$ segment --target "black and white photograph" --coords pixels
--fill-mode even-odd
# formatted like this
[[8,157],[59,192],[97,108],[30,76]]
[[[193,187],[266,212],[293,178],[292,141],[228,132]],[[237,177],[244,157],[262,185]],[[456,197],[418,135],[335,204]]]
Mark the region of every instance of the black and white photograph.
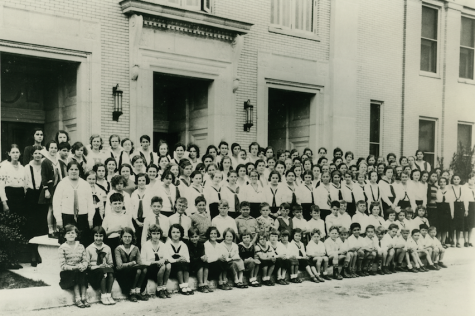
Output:
[[369,314],[418,316],[475,315],[475,240],[472,235],[475,222],[475,0],[0,0],[0,315],[52,316],[59,315],[243,315],[250,316],[365,315]]

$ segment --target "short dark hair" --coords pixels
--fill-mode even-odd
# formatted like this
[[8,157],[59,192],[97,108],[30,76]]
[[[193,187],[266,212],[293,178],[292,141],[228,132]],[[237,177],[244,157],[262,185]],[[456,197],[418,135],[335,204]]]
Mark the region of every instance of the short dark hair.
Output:
[[155,196],[151,198],[151,204],[157,203],[161,203],[159,204],[163,205],[163,201],[162,197],[158,196]]
[[214,226],[210,226],[206,231],[205,235],[206,239],[210,240],[210,234],[214,229],[217,233],[217,237],[220,238],[220,233],[218,229]]
[[148,175],[145,173],[140,173],[135,176],[135,185],[138,185],[138,179],[141,177],[145,177],[146,182],[147,186],[150,182],[150,179]]
[[119,184],[122,182],[122,183],[125,187],[127,181],[126,180],[124,176],[120,175],[114,175],[111,180],[111,186],[114,188]]
[[83,169],[82,168],[80,164],[80,163],[75,160],[71,160],[67,165],[67,171],[69,171],[71,167],[75,165],[75,167],[76,165],[79,170]]
[[94,236],[96,234],[101,234],[105,237],[106,237],[106,233],[104,228],[101,226],[95,226],[91,231],[92,236]]
[[333,208],[334,207],[340,208],[341,204],[340,206],[340,202],[335,200],[336,201],[332,201],[331,203],[331,207]]
[[124,196],[120,193],[114,192],[116,193],[114,193],[110,196],[109,200],[111,204],[114,202],[123,202],[124,200]]
[[173,229],[175,228],[179,230],[180,234],[180,241],[183,238],[184,234],[184,229],[180,224],[174,223],[176,224],[172,224],[169,229],[168,233],[168,237],[171,238],[171,234],[172,230]]

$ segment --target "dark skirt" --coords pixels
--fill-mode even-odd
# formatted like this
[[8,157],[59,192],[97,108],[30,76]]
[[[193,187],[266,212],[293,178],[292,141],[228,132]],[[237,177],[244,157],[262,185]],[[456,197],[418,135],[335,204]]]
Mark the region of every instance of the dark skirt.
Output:
[[60,274],[60,280],[59,284],[62,289],[70,289],[76,285],[85,285],[86,283],[86,271],[81,272],[78,270],[74,270],[72,271],[61,271]]
[[[119,270],[116,270],[115,276],[118,283],[121,289],[123,294],[127,295],[129,294],[136,276],[137,272],[138,269],[142,270],[145,268],[141,267],[126,267],[128,268],[123,268]],[[137,284],[136,287],[140,287],[140,284]]]
[[195,258],[197,259],[192,259],[189,266],[189,272],[193,274],[195,274],[202,268],[208,268],[208,263],[201,260],[201,258]]
[[[406,208],[411,207],[411,205],[410,201],[406,201],[402,200],[398,202],[398,206],[402,209],[400,210],[406,210]],[[415,211],[414,209],[413,211]]]
[[312,203],[303,203],[301,204],[302,208],[303,216],[306,221],[310,220],[312,218],[311,213],[311,206],[315,204]]
[[47,219],[48,207],[44,205],[38,203],[39,200],[40,190],[27,189],[25,200],[25,216],[26,218],[25,235],[28,239],[38,236],[42,236],[48,234],[48,228]]
[[300,270],[306,270],[306,267],[310,265],[308,259],[298,259],[299,269]]
[[41,191],[38,203],[41,204],[48,205],[52,205],[53,198],[55,191],[57,185],[55,186],[53,186],[50,192],[50,198],[46,199],[45,196],[45,189],[41,189],[43,190]]
[[279,269],[284,269],[289,270],[291,266],[291,262],[290,259],[287,259],[277,258],[275,264],[275,271]]
[[[211,219],[219,215],[219,203],[216,202],[214,203],[209,204],[210,215]],[[251,215],[252,217],[252,214]]]
[[113,273],[113,269],[111,268],[100,268],[92,270],[88,270],[87,275],[87,279],[92,288],[96,290],[100,288],[101,281],[104,279],[106,274],[109,273]]
[[438,211],[437,204],[428,204],[427,207],[427,218],[431,226],[435,226],[438,230],[440,225],[439,215]]
[[[138,226],[135,220],[132,220],[135,229],[136,241],[136,246],[140,249],[141,249],[141,245],[143,230],[143,226]],[[144,221],[144,219],[140,220],[139,220],[142,224]]]
[[275,266],[276,262],[275,262],[270,259],[260,259],[260,267],[262,268],[266,267],[270,267]]
[[464,229],[465,211],[465,207],[463,202],[454,202],[454,217],[452,221],[452,230],[463,231]]
[[475,227],[475,202],[469,202],[468,216],[466,217],[465,218],[465,222],[464,229],[466,231],[468,231]]
[[257,219],[261,214],[260,213],[260,204],[262,203],[250,203],[250,216],[251,216]]
[[331,210],[327,209],[320,209],[320,217],[324,222],[326,218],[326,217],[332,213]]
[[88,220],[88,215],[86,214],[81,214],[77,216],[77,222],[74,218],[74,215],[68,214],[64,214],[64,213],[60,215],[62,215],[63,225],[64,227],[69,224],[71,224],[77,227],[79,231],[79,235],[78,240],[86,247],[92,243],[93,239],[93,237],[90,232]]
[[[436,226],[439,233],[440,232],[446,232],[451,230],[451,226],[452,218],[449,203],[443,202],[445,203],[437,203],[438,226]],[[429,219],[429,223],[431,223],[430,221]]]
[[347,202],[347,210],[348,216],[349,214],[351,218],[354,214],[355,216],[356,210],[356,204],[352,202]]
[[103,220],[100,214],[100,211],[98,207],[97,209],[96,207],[95,212],[93,219],[93,227],[99,226],[103,226],[102,225]]
[[170,279],[171,278],[176,278],[177,272],[189,272],[189,263],[187,262],[173,262],[175,263],[171,263]]
[[[218,261],[208,263],[208,280],[217,279],[219,276],[219,274],[227,271],[232,268],[232,261],[230,262],[224,262],[220,260],[216,260]],[[172,270],[173,272],[173,267]]]
[[5,187],[5,191],[7,199],[8,199],[7,203],[11,213],[21,216],[25,216],[25,194],[24,189],[23,187],[19,188],[13,187]]
[[148,279],[156,281],[157,279],[157,275],[161,267],[160,265],[160,267],[156,264],[151,264],[151,265],[147,267],[147,273],[145,281],[146,280]]

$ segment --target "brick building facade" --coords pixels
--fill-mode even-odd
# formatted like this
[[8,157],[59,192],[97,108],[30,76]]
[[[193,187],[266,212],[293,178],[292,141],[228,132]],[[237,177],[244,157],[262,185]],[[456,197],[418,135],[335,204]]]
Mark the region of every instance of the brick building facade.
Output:
[[[413,155],[418,147],[428,152],[430,159],[450,159],[459,141],[471,146],[475,116],[472,103],[475,98],[474,73],[475,3],[469,0],[357,0],[122,0],[78,0],[73,2],[53,0],[2,0],[0,4],[1,106],[2,148],[13,142],[31,143],[31,127],[44,126],[48,140],[57,129],[69,130],[73,139],[86,142],[91,134],[130,136],[135,142],[142,133],[153,136],[155,145],[159,140],[193,142],[203,146],[223,140],[240,143],[244,147],[256,140],[263,146],[297,148],[340,147],[361,156],[390,153]],[[113,101],[112,88],[118,84],[122,92],[122,114],[117,122],[112,119]],[[243,103],[249,100],[254,107],[252,128],[245,132],[246,114]]]

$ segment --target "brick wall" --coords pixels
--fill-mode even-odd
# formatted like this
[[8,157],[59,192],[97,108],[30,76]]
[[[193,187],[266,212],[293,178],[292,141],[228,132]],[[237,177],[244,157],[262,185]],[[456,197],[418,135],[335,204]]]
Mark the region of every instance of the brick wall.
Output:
[[[118,0],[78,0],[70,1],[48,0],[4,0],[4,4],[11,4],[14,6],[22,6],[31,10],[44,12],[64,16],[97,21],[100,23],[101,33],[101,62],[102,66],[101,81],[101,109],[102,135],[106,144],[109,135],[116,133],[123,137],[129,135],[129,121],[130,117],[129,104],[129,43],[128,18],[121,12]],[[124,114],[120,117],[119,122],[112,121],[112,110],[113,106],[112,87],[118,83],[123,92],[123,110]],[[87,142],[89,140],[81,140]]]
[[[284,35],[272,33],[268,31],[271,13],[271,1],[242,0],[238,1],[230,0],[215,1],[215,14],[228,18],[246,21],[254,24],[249,33],[244,36],[244,45],[239,62],[238,73],[240,80],[240,86],[236,96],[236,140],[243,148],[247,148],[250,143],[256,140],[257,135],[255,126],[248,132],[243,132],[243,125],[245,121],[244,102],[250,99],[252,104],[267,107],[267,104],[257,104],[257,76],[258,66],[257,57],[259,51],[274,53],[302,58],[314,59],[320,61],[328,61],[329,57],[330,11],[330,0],[318,0],[318,32],[321,42]],[[255,123],[257,118],[255,115],[254,119]]]

